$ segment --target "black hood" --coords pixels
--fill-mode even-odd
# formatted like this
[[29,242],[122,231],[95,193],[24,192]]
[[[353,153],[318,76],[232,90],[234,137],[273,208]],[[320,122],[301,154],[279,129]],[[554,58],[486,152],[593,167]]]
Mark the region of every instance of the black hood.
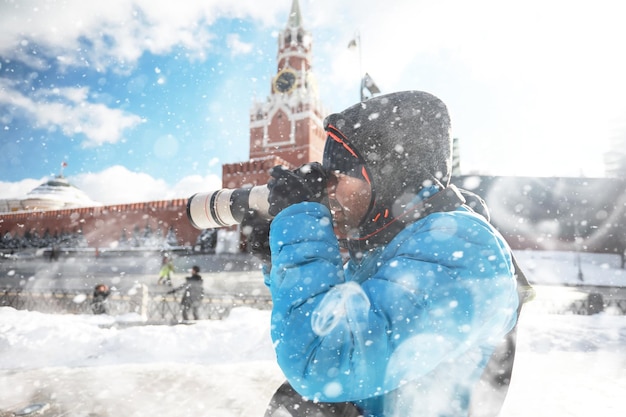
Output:
[[406,205],[422,188],[434,185],[447,186],[451,175],[451,156],[450,119],[446,106],[440,99],[426,92],[406,91],[379,96],[353,106],[339,113],[332,114],[325,119],[324,127],[329,134],[324,152],[323,164],[326,169],[337,169],[353,176],[365,177],[372,185],[372,200],[369,211],[362,222],[357,239],[370,240],[375,243],[383,243],[394,237],[382,232],[398,216],[402,214]]

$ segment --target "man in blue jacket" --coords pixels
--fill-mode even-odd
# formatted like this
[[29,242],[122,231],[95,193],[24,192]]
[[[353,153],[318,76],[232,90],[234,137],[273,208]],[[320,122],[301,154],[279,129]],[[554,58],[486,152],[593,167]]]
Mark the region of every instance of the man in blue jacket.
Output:
[[[515,326],[519,302],[512,256],[507,243],[485,218],[473,211],[456,188],[449,184],[451,169],[450,119],[445,104],[426,92],[410,91],[378,96],[326,118],[327,139],[322,164],[312,163],[291,171],[279,166],[272,169],[268,185],[271,220],[269,234],[249,218],[243,222],[244,233],[249,232],[250,250],[268,260],[265,279],[273,300],[271,335],[279,365],[289,382],[275,398],[267,415],[347,415],[410,417],[444,417],[478,415],[490,408],[488,395],[472,396],[495,348]],[[309,402],[293,401],[294,391]],[[307,411],[309,407],[319,407],[327,413]]]

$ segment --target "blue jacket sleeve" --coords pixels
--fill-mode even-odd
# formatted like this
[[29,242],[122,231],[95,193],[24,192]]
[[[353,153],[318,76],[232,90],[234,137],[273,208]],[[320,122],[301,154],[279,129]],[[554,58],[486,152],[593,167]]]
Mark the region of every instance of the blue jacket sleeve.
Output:
[[511,263],[506,245],[489,226],[468,213],[432,215],[409,226],[385,248],[376,251],[357,265],[351,263],[345,271],[328,209],[318,203],[301,203],[284,209],[272,222],[270,237],[272,268],[267,282],[273,299],[272,334],[279,365],[294,388],[302,395],[323,401],[344,401],[372,397],[396,389],[405,382],[425,375],[442,362],[451,360],[476,346],[494,344],[513,326],[517,299]]

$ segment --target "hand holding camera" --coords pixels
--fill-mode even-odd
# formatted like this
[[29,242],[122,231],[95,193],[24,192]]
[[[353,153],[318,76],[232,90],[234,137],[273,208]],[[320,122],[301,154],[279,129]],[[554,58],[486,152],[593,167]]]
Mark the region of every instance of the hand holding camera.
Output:
[[303,165],[291,171],[281,166],[274,167],[270,172],[271,178],[268,183],[269,195],[268,197],[269,207],[268,211],[271,216],[275,216],[282,210],[291,205],[306,201],[317,202],[324,202],[327,197],[327,190],[326,190],[328,175],[320,163],[315,162]]

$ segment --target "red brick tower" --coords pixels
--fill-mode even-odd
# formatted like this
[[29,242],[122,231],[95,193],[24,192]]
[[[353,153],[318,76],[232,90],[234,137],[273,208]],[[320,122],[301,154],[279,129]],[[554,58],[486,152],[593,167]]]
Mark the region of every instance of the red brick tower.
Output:
[[312,71],[312,36],[303,27],[298,0],[293,0],[287,26],[278,36],[277,73],[272,79],[270,96],[265,101],[253,103],[250,114],[250,161],[223,165],[222,174],[224,188],[238,188],[243,186],[265,184],[269,178],[268,171],[271,167],[281,164],[293,168],[312,161],[321,161],[326,136],[323,129],[323,119],[326,115],[320,103],[315,77]]

